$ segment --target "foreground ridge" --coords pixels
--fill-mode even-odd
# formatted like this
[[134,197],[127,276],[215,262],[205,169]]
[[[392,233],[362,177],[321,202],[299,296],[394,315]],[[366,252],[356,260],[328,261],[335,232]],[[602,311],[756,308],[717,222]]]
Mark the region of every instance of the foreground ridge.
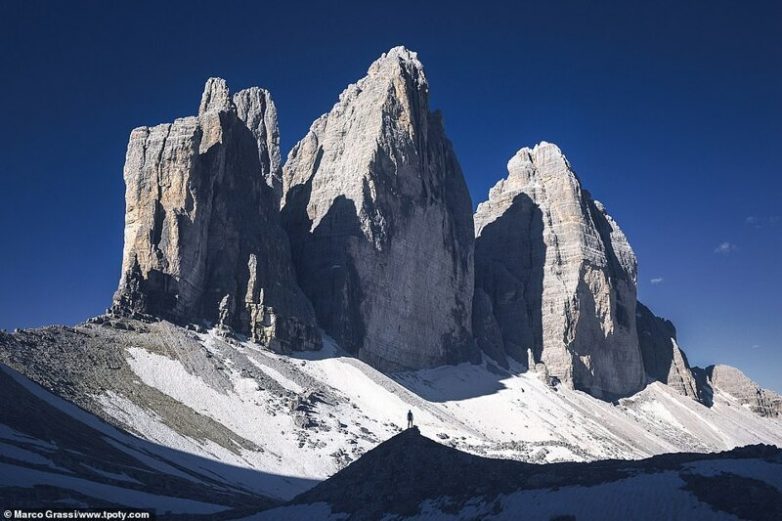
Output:
[[[318,511],[322,519],[347,514],[350,520],[378,519],[388,515],[406,519],[429,519],[447,514],[448,519],[519,519],[629,519],[652,520],[668,518],[713,519],[716,512],[748,519],[777,519],[782,513],[782,497],[777,476],[782,472],[782,449],[765,445],[755,445],[716,454],[669,454],[636,461],[611,460],[589,463],[531,464],[473,456],[439,444],[422,436],[417,428],[412,428],[379,445],[358,461],[292,501],[290,506],[273,509],[253,519],[273,519],[275,515],[298,520],[297,514]],[[621,494],[630,488],[640,493]]]

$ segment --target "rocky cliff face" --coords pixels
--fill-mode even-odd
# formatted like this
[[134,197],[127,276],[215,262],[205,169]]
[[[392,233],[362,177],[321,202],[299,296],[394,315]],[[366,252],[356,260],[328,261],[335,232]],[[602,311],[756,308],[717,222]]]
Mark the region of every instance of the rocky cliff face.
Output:
[[732,396],[756,413],[768,417],[782,417],[782,396],[772,391],[762,388],[738,369],[728,365],[712,365],[701,371],[701,391],[707,405],[716,389]]
[[276,204],[279,205],[282,192],[282,168],[280,146],[280,138],[276,107],[269,92],[256,86],[235,93],[233,100],[238,116],[252,132],[256,140],[261,171],[266,183],[273,191]]
[[212,78],[206,85],[197,117],[178,118],[173,124],[136,128],[131,134],[124,171],[126,190],[125,240],[121,281],[114,299],[114,311],[121,314],[146,313],[181,321],[206,320],[245,333],[257,341],[277,345],[283,349],[311,349],[321,344],[312,306],[296,284],[287,238],[280,224],[273,188],[275,168],[279,169],[276,115],[268,93],[257,88],[237,93],[232,100],[224,80]]
[[636,312],[636,320],[639,343],[643,359],[645,372],[650,379],[662,382],[672,387],[682,394],[697,400],[698,396],[696,382],[684,353],[677,344],[675,327],[671,322],[656,316],[645,306],[638,301]]
[[578,389],[606,398],[633,393],[643,387],[645,379],[636,330],[636,259],[624,235],[605,209],[584,190],[565,157],[556,146],[543,142],[532,149],[522,148],[508,163],[509,176],[492,187],[488,201],[480,204],[475,215],[476,247],[475,255],[476,295],[473,321],[478,343],[483,350],[502,363],[505,355],[525,364],[527,350],[531,349],[535,362],[543,362],[551,375]]
[[398,46],[372,64],[366,77],[347,88],[329,113],[314,122],[308,134],[292,149],[284,168],[283,218],[290,236],[300,284],[313,303],[320,323],[344,348],[381,369],[419,368],[466,360],[477,356],[470,332],[473,285],[473,233],[470,198],[458,163],[445,134],[439,114],[428,112],[428,83],[416,54]]

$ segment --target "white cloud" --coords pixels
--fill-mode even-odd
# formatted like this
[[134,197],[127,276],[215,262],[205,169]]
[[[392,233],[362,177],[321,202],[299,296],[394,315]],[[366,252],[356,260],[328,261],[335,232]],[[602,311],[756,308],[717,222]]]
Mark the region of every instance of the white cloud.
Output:
[[664,280],[664,278],[662,277],[655,277],[650,280],[650,282],[652,285],[656,285],[661,284]]
[[751,226],[757,229],[762,228],[766,226],[775,226],[782,222],[782,218],[778,215],[773,215],[769,216],[747,216],[744,221],[746,225]]
[[727,255],[736,251],[739,248],[734,244],[730,242],[726,241],[719,244],[714,250],[715,254]]
[[761,346],[759,344],[755,344],[750,347],[753,349],[759,349]]

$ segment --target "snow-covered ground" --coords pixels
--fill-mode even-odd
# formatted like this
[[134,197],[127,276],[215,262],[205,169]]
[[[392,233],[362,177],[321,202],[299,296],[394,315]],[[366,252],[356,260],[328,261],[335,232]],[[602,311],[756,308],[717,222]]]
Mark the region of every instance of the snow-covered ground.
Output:
[[406,519],[449,521],[485,520],[506,521],[521,519],[533,521],[570,520],[680,520],[685,521],[750,519],[760,521],[775,521],[782,518],[782,450],[766,446],[753,446],[716,454],[668,454],[641,460],[614,460],[582,463],[530,464],[469,455],[438,445],[411,428],[366,454],[359,463],[344,470],[288,504],[246,517],[244,521],[377,519],[387,521]]
[[[262,492],[274,497],[291,498],[313,481],[325,479],[404,427],[408,409],[425,436],[474,454],[536,462],[577,461],[611,458],[634,459],[661,453],[684,451],[702,452],[719,451],[747,444],[766,443],[782,446],[782,422],[757,416],[728,395],[716,394],[713,407],[706,407],[659,383],[652,384],[636,395],[611,405],[583,393],[563,388],[552,389],[533,372],[501,371],[489,364],[449,366],[388,376],[345,354],[330,340],[322,351],[280,356],[251,343],[225,339],[212,332],[197,336],[202,351],[189,353],[187,363],[170,353],[131,346],[126,350],[126,359],[139,382],[157,390],[202,416],[223,425],[244,442],[226,448],[208,439],[196,439],[180,432],[147,404],[134,403],[133,397],[107,390],[97,398],[105,414],[150,441],[230,464],[261,470],[282,478],[264,483]],[[224,383],[218,383],[212,375],[192,370],[193,358],[202,357],[220,370]]]
[[[551,388],[534,372],[504,371],[487,362],[386,375],[347,355],[330,339],[321,351],[280,355],[249,342],[224,338],[215,332],[199,333],[167,323],[126,320],[111,324],[48,328],[4,336],[0,393],[0,477],[0,500],[4,489],[15,496],[38,485],[48,485],[52,502],[61,494],[70,494],[72,505],[97,500],[169,509],[193,516],[235,509],[258,510],[304,492],[404,429],[409,409],[424,436],[473,454],[532,462],[585,461],[610,458],[635,459],[668,452],[713,452],[758,442],[782,446],[782,421],[759,417],[730,396],[717,392],[711,408],[654,383],[636,395],[612,404],[563,387]],[[545,492],[519,491],[519,501],[533,500]],[[697,471],[706,474],[721,471],[706,461]],[[441,515],[434,504],[423,506],[435,518]],[[769,473],[760,465],[745,472]],[[516,496],[503,498],[511,510]],[[289,507],[306,512],[318,506]],[[675,475],[667,484],[676,489]]]
[[39,507],[43,504],[75,507],[113,505],[190,515],[205,515],[228,511],[238,505],[250,504],[267,505],[271,502],[264,497],[254,495],[240,477],[260,474],[238,468],[235,482],[224,478],[231,474],[229,466],[145,441],[121,431],[74,405],[52,394],[13,370],[0,365],[0,395],[2,406],[0,413],[0,502],[7,506]]
[[[404,518],[409,520],[444,521],[455,521],[479,519],[487,521],[500,521],[569,519],[603,521],[682,520],[738,521],[742,519],[728,513],[716,511],[683,488],[686,484],[675,471],[643,475],[593,486],[580,486],[525,490],[497,496],[488,501],[482,497],[466,503],[461,509],[445,508],[437,501],[426,501],[421,504],[419,513]],[[243,519],[241,521],[273,521],[281,519],[288,521],[344,521],[349,518],[348,514],[333,511],[326,502],[278,507]],[[393,521],[400,518],[389,514],[383,521]]]

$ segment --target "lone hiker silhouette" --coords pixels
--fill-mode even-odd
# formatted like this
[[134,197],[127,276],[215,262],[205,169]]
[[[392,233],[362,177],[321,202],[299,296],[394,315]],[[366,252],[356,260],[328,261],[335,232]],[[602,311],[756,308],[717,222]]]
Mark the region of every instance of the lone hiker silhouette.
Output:
[[409,410],[407,414],[408,427],[407,425],[407,427],[408,429],[413,427],[413,414],[411,410]]

